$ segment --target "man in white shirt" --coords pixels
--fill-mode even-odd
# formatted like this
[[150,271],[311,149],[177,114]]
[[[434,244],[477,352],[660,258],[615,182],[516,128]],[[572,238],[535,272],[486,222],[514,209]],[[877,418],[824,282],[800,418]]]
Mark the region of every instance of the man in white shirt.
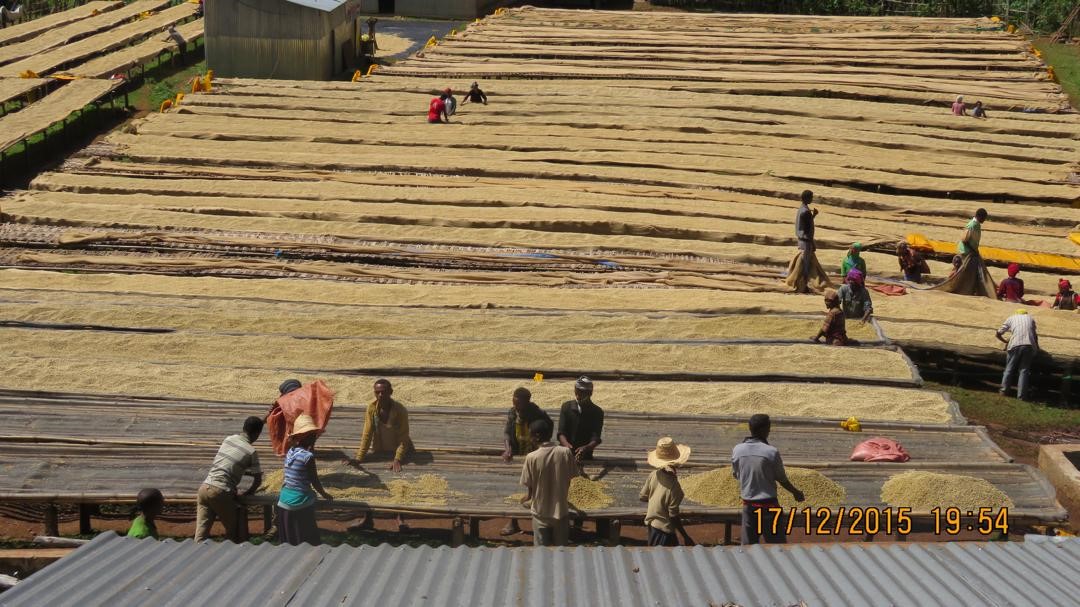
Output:
[[[1028,400],[1028,388],[1031,366],[1039,349],[1036,325],[1035,320],[1023,309],[1018,309],[1015,314],[1007,318],[996,334],[997,339],[1006,344],[1007,358],[1000,391],[1003,395],[1007,393],[1013,376],[1018,374],[1017,397],[1021,400]],[[1002,336],[1006,333],[1012,333],[1008,341]]]
[[238,542],[237,510],[240,506],[237,501],[238,487],[244,475],[253,476],[252,485],[240,496],[250,495],[257,491],[262,482],[262,474],[257,453],[252,445],[259,437],[265,424],[262,418],[251,416],[245,420],[243,433],[229,436],[222,443],[207,476],[197,493],[197,517],[194,541],[200,542],[208,538],[215,519],[220,519],[225,529],[227,539]]
[[804,500],[804,494],[791,483],[787,476],[779,451],[767,442],[771,427],[771,420],[767,414],[754,414],[749,421],[750,436],[734,447],[732,454],[733,476],[739,481],[741,498],[743,502],[741,540],[742,545],[757,544],[762,535],[768,543],[787,543],[784,528],[772,529],[772,516],[767,510],[780,508],[777,496],[777,483],[793,494],[797,503]]
[[529,424],[533,440],[540,446],[525,456],[520,484],[528,489],[526,495],[522,500],[523,505],[530,501],[535,546],[563,546],[567,544],[569,533],[569,503],[568,496],[571,479],[577,471],[573,452],[569,448],[551,443],[553,428],[550,420],[538,419]]

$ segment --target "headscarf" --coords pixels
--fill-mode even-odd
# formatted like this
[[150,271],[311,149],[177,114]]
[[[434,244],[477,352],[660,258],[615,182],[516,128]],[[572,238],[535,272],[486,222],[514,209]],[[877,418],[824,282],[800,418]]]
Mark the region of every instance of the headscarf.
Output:
[[1071,290],[1072,286],[1070,281],[1066,279],[1060,279],[1058,285],[1060,292],[1064,293]]
[[847,281],[850,283],[855,283],[861,285],[863,284],[864,276],[860,270],[856,269],[851,269],[847,274]]
[[288,379],[281,383],[279,387],[279,392],[282,396],[287,394],[302,387],[302,385],[300,381],[296,379]]
[[860,252],[863,248],[861,243],[855,241],[849,249],[848,256],[853,257],[858,257]]
[[1011,263],[1007,266],[1007,270],[1009,277],[1013,278],[1019,273],[1020,269],[1020,264],[1013,262],[1015,263]]
[[581,376],[575,383],[575,389],[579,390],[583,392],[592,393],[593,389],[593,382],[589,377],[585,376]]

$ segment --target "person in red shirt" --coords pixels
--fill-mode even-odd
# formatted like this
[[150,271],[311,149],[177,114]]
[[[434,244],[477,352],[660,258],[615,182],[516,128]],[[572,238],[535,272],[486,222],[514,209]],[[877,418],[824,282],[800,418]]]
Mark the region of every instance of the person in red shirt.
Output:
[[1056,296],[1053,306],[1054,309],[1065,310],[1077,310],[1080,306],[1080,295],[1074,292],[1070,281],[1065,279],[1061,279],[1058,284],[1059,288],[1059,292]]
[[998,299],[1014,303],[1023,303],[1024,289],[1024,285],[1023,280],[1016,277],[1020,270],[1019,264],[1015,263],[1010,263],[1007,268],[1008,277],[999,284],[997,291],[997,295]]
[[429,104],[428,123],[432,124],[449,123],[449,117],[447,113],[446,104],[443,97],[433,97]]
[[848,338],[846,332],[846,321],[837,292],[831,289],[826,289],[824,299],[827,310],[826,318],[817,335],[811,339],[819,344],[824,337],[826,344],[843,346],[848,345],[857,345],[856,341]]

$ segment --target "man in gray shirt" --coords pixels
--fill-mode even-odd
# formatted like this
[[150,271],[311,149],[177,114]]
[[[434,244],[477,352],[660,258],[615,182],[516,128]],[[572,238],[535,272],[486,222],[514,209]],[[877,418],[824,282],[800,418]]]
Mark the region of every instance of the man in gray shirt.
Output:
[[767,414],[754,414],[748,423],[751,436],[734,447],[732,454],[733,475],[739,482],[743,507],[741,523],[741,545],[757,544],[763,535],[767,543],[787,543],[784,525],[778,525],[776,529],[772,528],[773,515],[767,509],[780,507],[777,497],[777,483],[793,494],[796,501],[804,501],[804,494],[789,481],[779,451],[767,442],[771,427],[771,420]]

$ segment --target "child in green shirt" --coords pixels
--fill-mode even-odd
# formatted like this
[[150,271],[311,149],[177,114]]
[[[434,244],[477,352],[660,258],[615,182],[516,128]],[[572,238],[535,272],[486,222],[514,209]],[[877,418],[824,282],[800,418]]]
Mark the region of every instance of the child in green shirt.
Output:
[[142,489],[138,494],[136,504],[133,511],[140,513],[133,521],[126,537],[141,538],[151,537],[155,539],[159,538],[155,523],[156,517],[161,513],[164,503],[163,494],[157,489]]

